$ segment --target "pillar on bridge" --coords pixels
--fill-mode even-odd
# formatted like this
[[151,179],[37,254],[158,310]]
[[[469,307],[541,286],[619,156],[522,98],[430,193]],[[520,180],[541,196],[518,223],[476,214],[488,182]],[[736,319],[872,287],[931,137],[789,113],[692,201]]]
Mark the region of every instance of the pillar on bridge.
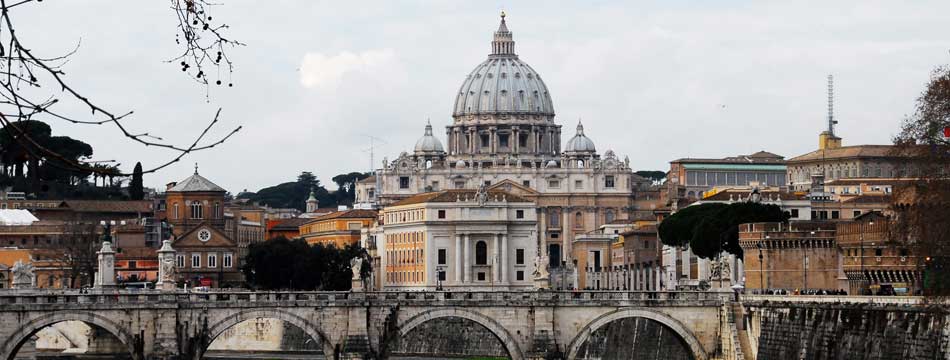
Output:
[[97,252],[98,256],[98,270],[96,273],[95,287],[100,288],[114,288],[116,285],[114,264],[115,266],[115,253],[111,246],[111,242],[106,241],[102,243],[102,248]]
[[156,252],[158,253],[159,269],[158,280],[156,286],[157,289],[165,291],[172,291],[176,289],[177,285],[175,280],[176,270],[176,252],[171,246],[171,240],[163,240],[162,247]]

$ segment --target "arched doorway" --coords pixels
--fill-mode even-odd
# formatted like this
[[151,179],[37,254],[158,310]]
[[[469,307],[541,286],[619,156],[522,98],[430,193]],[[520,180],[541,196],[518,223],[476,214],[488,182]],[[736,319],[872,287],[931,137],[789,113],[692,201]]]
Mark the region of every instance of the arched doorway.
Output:
[[243,311],[223,319],[208,329],[208,342],[198,355],[199,359],[231,359],[237,354],[279,358],[289,353],[315,358],[333,358],[333,347],[324,333],[315,325],[298,315],[278,309],[258,309]]
[[456,308],[425,311],[403,322],[398,329],[400,335],[397,340],[389,345],[390,359],[421,358],[443,359],[448,358],[503,358],[520,360],[524,358],[520,348],[510,333],[496,321],[478,313]]
[[664,359],[707,360],[707,354],[695,336],[680,322],[665,314],[655,311],[639,309],[621,309],[600,316],[584,327],[570,345],[567,359]]
[[13,360],[17,358],[44,356],[54,356],[58,353],[69,352],[118,359],[138,359],[140,354],[136,354],[131,336],[116,323],[102,316],[87,312],[54,312],[36,318],[21,326],[19,330],[3,341],[1,350],[5,360]]

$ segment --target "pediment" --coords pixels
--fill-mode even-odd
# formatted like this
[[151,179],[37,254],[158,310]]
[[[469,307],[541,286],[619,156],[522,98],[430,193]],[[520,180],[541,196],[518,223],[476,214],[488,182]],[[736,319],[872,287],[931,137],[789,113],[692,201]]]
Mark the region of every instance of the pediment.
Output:
[[506,179],[494,184],[489,186],[488,190],[499,190],[507,192],[516,195],[524,197],[529,197],[538,196],[540,193],[533,189],[525,186],[509,179]]
[[[173,244],[173,248],[184,247],[232,247],[237,244],[229,238],[224,232],[206,223],[202,223],[182,235],[175,240]],[[210,239],[203,241],[199,238],[205,232],[210,233]]]

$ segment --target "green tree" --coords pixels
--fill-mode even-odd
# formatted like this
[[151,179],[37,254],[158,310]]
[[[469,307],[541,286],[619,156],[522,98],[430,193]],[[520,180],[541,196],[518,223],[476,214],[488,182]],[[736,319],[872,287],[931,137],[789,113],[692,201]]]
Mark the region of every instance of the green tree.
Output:
[[338,188],[335,194],[336,198],[338,204],[344,204],[349,205],[353,203],[355,199],[355,194],[356,182],[371,176],[367,173],[351,172],[346,174],[341,174],[333,177],[332,180],[337,184]]
[[658,183],[662,181],[667,177],[667,173],[663,171],[654,171],[642,170],[640,171],[636,171],[635,174],[640,176],[651,180]]
[[316,194],[317,198],[321,205],[329,207],[336,206],[336,199],[321,185],[319,180],[310,172],[305,171],[298,176],[296,181],[283,183],[273,186],[264,188],[256,192],[242,192],[237,197],[277,208],[294,208],[302,211],[306,211],[306,201],[312,188]]
[[944,135],[950,128],[950,66],[941,66],[933,71],[929,82],[916,102],[915,112],[903,121],[900,134],[894,138],[895,154],[904,158],[903,168],[898,169],[898,176],[917,179],[911,185],[895,190],[894,201],[896,231],[891,231],[895,241],[908,246],[925,261],[919,262],[924,279],[924,290],[927,295],[943,297],[950,296],[950,240],[950,206],[950,178],[947,173],[950,168],[950,139]]
[[143,178],[142,170],[142,166],[140,162],[137,162],[134,168],[131,180],[129,186],[129,192],[131,200],[140,200],[144,199]]
[[[301,239],[288,240],[282,236],[266,242],[251,244],[242,270],[248,282],[255,288],[272,290],[277,289],[316,290],[345,291],[351,288],[352,273],[349,261],[355,257],[361,257],[368,260],[367,252],[354,243],[341,249],[320,244],[311,246]],[[360,276],[367,277],[372,271],[369,261],[365,261]]]
[[743,223],[766,222],[787,222],[789,215],[775,205],[764,205],[759,203],[743,202],[729,204],[711,203],[689,206],[664,219],[658,228],[658,233],[664,245],[682,247],[688,245],[691,251],[699,257],[709,259],[716,258],[722,250],[742,258],[743,252],[738,240],[738,226]]

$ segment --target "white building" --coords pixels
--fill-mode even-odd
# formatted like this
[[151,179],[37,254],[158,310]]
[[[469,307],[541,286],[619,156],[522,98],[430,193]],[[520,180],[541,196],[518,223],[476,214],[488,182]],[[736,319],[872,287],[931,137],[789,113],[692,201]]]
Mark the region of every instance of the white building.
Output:
[[488,191],[483,189],[477,190],[450,190],[420,194],[388,206],[381,213],[381,232],[377,229],[375,239],[380,261],[379,275],[384,290],[435,290],[439,288],[462,290],[481,289],[485,290],[522,289],[532,288],[538,250],[536,240],[537,218],[534,203],[504,191]]

